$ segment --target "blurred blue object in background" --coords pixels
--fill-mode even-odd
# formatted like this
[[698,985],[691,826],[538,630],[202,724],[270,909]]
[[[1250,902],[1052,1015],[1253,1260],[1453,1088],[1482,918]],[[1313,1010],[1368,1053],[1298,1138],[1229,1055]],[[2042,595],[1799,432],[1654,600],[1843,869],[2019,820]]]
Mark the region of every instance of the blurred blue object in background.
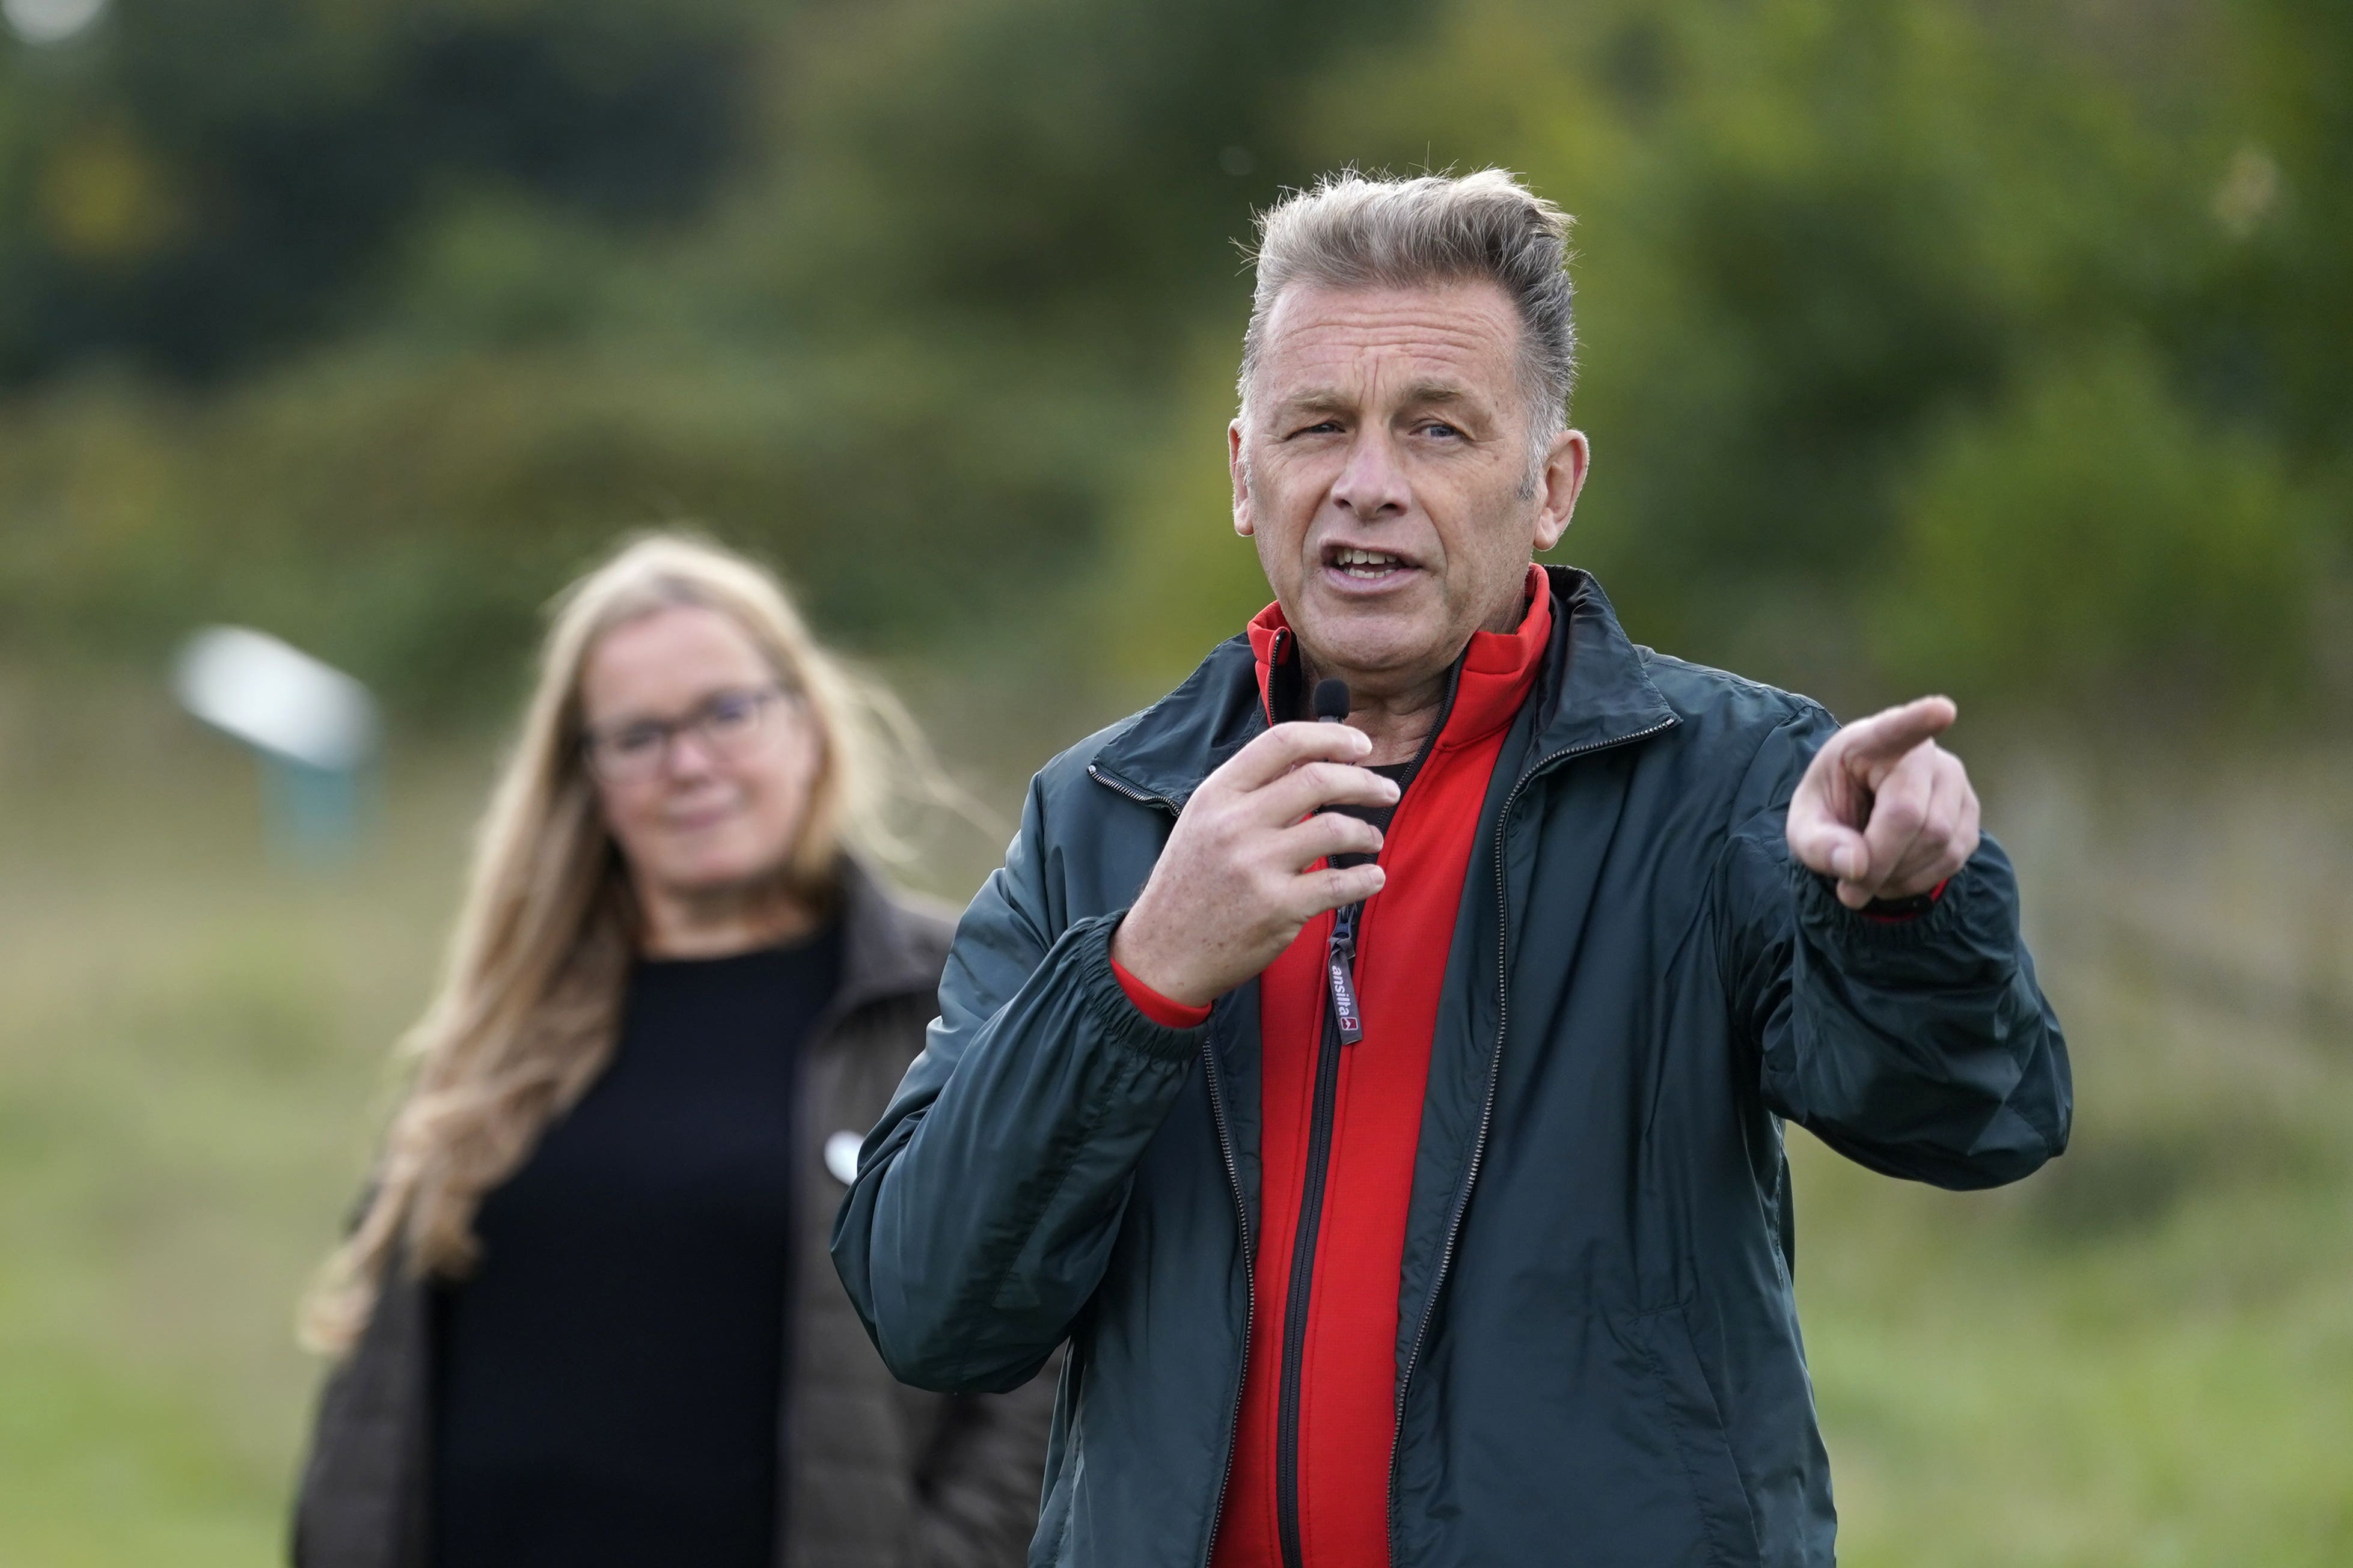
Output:
[[0,11],[13,30],[27,43],[37,45],[58,43],[85,30],[100,17],[107,8],[108,0],[4,0]]
[[174,671],[176,694],[188,713],[252,749],[262,765],[266,840],[272,853],[297,863],[311,864],[342,858],[358,838],[364,773],[377,749],[379,727],[375,700],[363,683],[277,638],[248,628],[215,626],[196,632],[183,647]]

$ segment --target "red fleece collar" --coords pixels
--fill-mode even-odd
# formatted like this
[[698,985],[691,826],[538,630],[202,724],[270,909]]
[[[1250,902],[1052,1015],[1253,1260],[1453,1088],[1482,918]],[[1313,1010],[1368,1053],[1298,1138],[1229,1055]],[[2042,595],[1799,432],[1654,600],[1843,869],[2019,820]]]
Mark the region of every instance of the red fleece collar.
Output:
[[[1549,640],[1553,620],[1549,582],[1542,567],[1531,563],[1527,579],[1527,608],[1515,630],[1506,633],[1474,631],[1468,644],[1455,700],[1440,743],[1451,747],[1476,740],[1510,721],[1525,699]],[[1248,636],[1254,653],[1262,708],[1270,708],[1270,686],[1279,635],[1291,632],[1279,602],[1268,605],[1249,625]],[[1296,635],[1281,636],[1281,663],[1297,658]]]

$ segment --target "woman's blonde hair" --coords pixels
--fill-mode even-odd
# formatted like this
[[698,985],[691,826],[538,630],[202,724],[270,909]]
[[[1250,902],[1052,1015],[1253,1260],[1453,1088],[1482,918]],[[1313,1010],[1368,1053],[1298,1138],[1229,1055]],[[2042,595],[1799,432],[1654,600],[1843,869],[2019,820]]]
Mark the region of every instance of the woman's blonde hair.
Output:
[[387,1271],[396,1262],[419,1276],[462,1276],[478,1256],[473,1224],[481,1198],[518,1168],[552,1119],[576,1100],[609,1058],[640,918],[620,853],[606,826],[584,758],[583,669],[596,643],[613,629],[669,607],[699,606],[723,613],[752,640],[806,710],[823,751],[804,823],[784,876],[801,897],[830,897],[846,848],[896,858],[903,848],[889,819],[893,793],[911,783],[931,801],[960,804],[902,707],[881,682],[850,670],[816,641],[777,577],[743,557],[685,531],[667,531],[637,538],[557,598],[522,727],[478,833],[467,889],[438,994],[400,1047],[415,1067],[357,1222],[303,1302],[301,1338],[315,1350],[343,1352],[364,1332]]

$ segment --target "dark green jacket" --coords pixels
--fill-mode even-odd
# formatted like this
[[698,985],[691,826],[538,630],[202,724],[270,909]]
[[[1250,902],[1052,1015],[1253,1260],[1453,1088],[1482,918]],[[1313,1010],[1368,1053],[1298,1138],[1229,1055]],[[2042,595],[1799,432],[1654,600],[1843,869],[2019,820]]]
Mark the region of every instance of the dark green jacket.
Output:
[[[1925,916],[1882,924],[1848,910],[1785,850],[1786,803],[1834,720],[1810,700],[1631,646],[1591,578],[1556,568],[1553,644],[1493,775],[1450,943],[1400,1275],[1390,1556],[1398,1568],[1572,1562],[1598,1568],[1831,1564],[1835,1516],[1795,1313],[1784,1118],[1875,1170],[1963,1189],[2021,1178],[2063,1148],[2072,1106],[2064,1045],[2021,941],[2012,869],[1989,839]],[[939,1390],[1012,1387],[1068,1338],[1034,1563],[1199,1568],[1211,1550],[1243,1373],[1259,1186],[1259,1004],[1254,982],[1226,994],[1195,1030],[1160,1027],[1130,1005],[1109,970],[1108,941],[1198,782],[1262,728],[1250,648],[1233,639],[1164,701],[1057,757],[1034,780],[1018,837],[959,926],[928,1043],[871,1138],[834,1232],[835,1260],[886,1362],[901,1378]]]

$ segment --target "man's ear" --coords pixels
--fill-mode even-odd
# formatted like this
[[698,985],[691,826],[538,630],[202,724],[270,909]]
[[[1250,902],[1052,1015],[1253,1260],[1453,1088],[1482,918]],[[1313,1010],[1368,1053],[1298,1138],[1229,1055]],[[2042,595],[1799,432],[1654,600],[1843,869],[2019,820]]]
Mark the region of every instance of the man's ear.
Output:
[[1588,437],[1580,431],[1570,429],[1554,438],[1539,479],[1540,509],[1535,521],[1535,551],[1540,553],[1555,547],[1571,523],[1576,504],[1589,469],[1590,454]]
[[1233,527],[1238,535],[1250,538],[1254,532],[1247,466],[1242,455],[1243,433],[1240,422],[1238,418],[1229,424],[1229,456],[1232,499]]

